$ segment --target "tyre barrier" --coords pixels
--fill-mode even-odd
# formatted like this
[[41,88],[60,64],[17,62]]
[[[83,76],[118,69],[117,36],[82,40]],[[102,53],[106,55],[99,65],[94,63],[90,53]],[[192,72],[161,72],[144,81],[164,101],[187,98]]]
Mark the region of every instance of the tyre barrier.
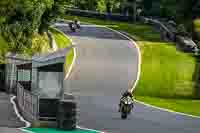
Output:
[[57,118],[57,122],[58,128],[65,130],[75,130],[76,128],[76,122],[77,120],[76,115],[77,117],[76,102],[73,100],[60,100],[58,106]]

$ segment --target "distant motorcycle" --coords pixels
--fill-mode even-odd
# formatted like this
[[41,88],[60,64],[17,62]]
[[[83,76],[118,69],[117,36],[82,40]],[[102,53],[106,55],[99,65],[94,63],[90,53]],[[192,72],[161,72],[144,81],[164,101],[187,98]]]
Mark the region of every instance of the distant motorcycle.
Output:
[[120,107],[119,111],[121,112],[121,117],[122,119],[126,119],[129,114],[130,114],[132,109],[133,109],[133,100],[129,97],[127,97],[120,100],[120,105],[119,109]]
[[76,27],[74,23],[72,22],[70,22],[69,25],[69,27],[72,32],[76,32]]
[[80,22],[81,21],[75,20],[74,23],[75,24],[77,29],[81,29]]

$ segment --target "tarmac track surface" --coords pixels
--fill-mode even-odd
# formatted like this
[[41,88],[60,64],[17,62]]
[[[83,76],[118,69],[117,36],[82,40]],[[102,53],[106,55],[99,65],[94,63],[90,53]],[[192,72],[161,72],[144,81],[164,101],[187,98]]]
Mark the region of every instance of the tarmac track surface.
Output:
[[138,56],[139,54],[135,46],[130,41],[118,34],[108,29],[102,27],[87,25],[82,27],[81,31],[71,33],[67,27],[62,25],[57,27],[72,38],[72,39],[77,45],[77,58],[70,77],[65,82],[65,93],[71,93],[77,96],[78,106],[80,109],[79,119],[78,124],[81,126],[106,132],[117,133],[193,133],[200,133],[200,119],[181,115],[163,111],[140,104],[136,103],[133,113],[129,116],[127,120],[121,120],[118,110],[118,104],[121,93],[130,88],[137,78],[138,64]]
[[21,133],[23,132],[15,128],[19,128],[25,126],[25,123],[21,122],[17,116],[16,116],[13,106],[10,102],[10,96],[7,94],[3,92],[0,92],[0,133]]

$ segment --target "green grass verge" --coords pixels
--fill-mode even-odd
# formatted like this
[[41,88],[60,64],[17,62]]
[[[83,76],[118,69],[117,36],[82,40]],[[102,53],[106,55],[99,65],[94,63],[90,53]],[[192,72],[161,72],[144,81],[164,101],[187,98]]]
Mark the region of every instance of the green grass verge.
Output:
[[144,96],[146,97],[138,96],[136,98],[141,101],[143,101],[152,105],[160,107],[165,108],[178,112],[180,112],[188,114],[197,115],[195,116],[200,116],[200,108],[196,108],[200,105],[200,100],[183,99],[166,99],[162,98],[150,97]]
[[[136,39],[141,51],[142,59],[141,73],[139,82],[136,88],[135,95],[139,98],[138,96],[143,97],[143,98],[138,99],[151,104],[150,100],[147,98],[151,97],[157,99],[162,99],[164,100],[159,100],[159,104],[155,104],[158,106],[171,109],[176,110],[176,105],[179,112],[191,113],[192,112],[179,107],[185,107],[185,104],[187,104],[187,108],[189,108],[198,115],[198,111],[195,107],[196,103],[194,103],[192,99],[195,97],[195,92],[196,90],[194,86],[196,81],[195,77],[196,61],[192,55],[177,51],[176,47],[173,43],[165,42],[160,39],[160,36],[151,26],[139,23],[133,24],[126,23],[122,22],[117,22],[109,21],[94,19],[95,18],[78,17],[80,21],[101,25],[105,25],[116,30],[124,31],[130,34],[132,38]],[[165,99],[170,99],[175,101],[179,99],[190,99],[188,100],[182,100],[182,102],[178,102],[173,108],[169,108],[165,103],[171,104],[171,102]],[[75,16],[66,16],[65,19],[73,19]]]
[[65,65],[65,72],[68,72],[69,70],[69,68],[73,61],[74,55],[74,50],[72,49],[69,51],[68,51],[66,60]]
[[66,131],[58,129],[52,128],[28,128],[25,130],[30,131],[34,133],[98,133],[94,131],[93,131],[78,129],[77,129],[73,131]]
[[49,30],[53,35],[57,44],[58,48],[65,48],[70,46],[71,44],[71,43],[70,39],[65,36],[64,33],[59,31],[54,28],[49,28]]
[[8,44],[1,35],[0,33],[0,64],[5,63],[4,56],[6,53],[8,49]]
[[[66,47],[70,47],[72,44],[72,43],[69,37],[68,37],[62,32],[54,28],[49,28],[50,31],[53,35],[55,39],[57,45],[59,49],[66,48]],[[71,64],[72,64],[74,56],[74,50],[72,49],[68,51],[66,56],[65,69],[65,73],[67,73]]]
[[198,20],[197,18],[194,22],[195,27],[196,31],[200,32],[200,17]]
[[195,71],[195,58],[188,54],[183,53],[176,50],[175,46],[169,43],[165,42],[157,42],[143,41],[139,41],[142,57],[141,73],[139,82],[136,89],[136,95],[149,96],[159,97],[166,98],[191,98],[195,97],[195,87],[194,89],[195,82],[193,79],[193,75]]
[[197,18],[194,22],[195,30],[197,34],[198,42],[198,46],[200,46],[200,17],[198,20]]

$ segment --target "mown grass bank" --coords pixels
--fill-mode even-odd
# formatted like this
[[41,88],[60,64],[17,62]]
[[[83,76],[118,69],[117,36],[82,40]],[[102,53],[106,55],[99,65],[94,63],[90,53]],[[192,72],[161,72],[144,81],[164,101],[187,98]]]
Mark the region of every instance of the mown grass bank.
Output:
[[[173,43],[165,42],[160,39],[160,35],[151,26],[139,23],[133,24],[128,23],[99,20],[92,18],[78,17],[80,21],[92,23],[100,25],[105,25],[116,30],[124,31],[130,34],[133,38],[137,40],[137,44],[139,45],[142,57],[142,62],[140,79],[138,85],[137,85],[135,94],[138,99],[151,104],[182,112],[195,114],[199,116],[199,112],[194,107],[199,105],[199,101],[194,103],[192,99],[196,98],[195,91],[196,93],[195,87],[196,79],[194,79],[196,62],[195,58],[192,55],[177,51],[175,46]],[[184,108],[177,108],[180,107],[184,107],[186,103],[191,103],[187,105],[188,110],[184,110]],[[66,16],[65,19],[73,19],[75,16]],[[170,99],[178,104],[173,104],[167,99]],[[172,106],[165,106],[165,102]],[[166,99],[166,101],[160,100],[158,99]],[[179,102],[178,101],[182,100],[182,102]],[[187,101],[183,99],[188,99]]]
[[199,18],[194,21],[195,31],[197,34],[198,42],[198,46],[200,46],[200,18]]
[[69,47],[71,44],[72,43],[68,37],[67,38],[65,34],[64,36],[64,33],[54,28],[50,27],[49,30],[53,35],[57,44],[58,48],[61,48],[59,49]]
[[0,64],[1,64],[5,62],[4,57],[8,49],[8,44],[1,35],[0,33]]
[[[49,28],[50,33],[51,32],[55,39],[55,41],[59,49],[70,47],[72,44],[72,43],[69,37],[68,37],[62,32],[54,28]],[[74,55],[75,54],[73,49],[70,49],[67,53],[66,57],[65,68],[65,73],[67,73],[73,61]]]
[[198,20],[197,18],[194,22],[196,31],[199,32],[200,32],[200,17]]
[[178,112],[180,112],[193,115],[200,116],[200,108],[197,108],[199,104],[200,106],[200,100],[190,99],[171,99],[161,98],[153,97],[141,96],[137,96],[137,99],[158,107],[165,108]]

